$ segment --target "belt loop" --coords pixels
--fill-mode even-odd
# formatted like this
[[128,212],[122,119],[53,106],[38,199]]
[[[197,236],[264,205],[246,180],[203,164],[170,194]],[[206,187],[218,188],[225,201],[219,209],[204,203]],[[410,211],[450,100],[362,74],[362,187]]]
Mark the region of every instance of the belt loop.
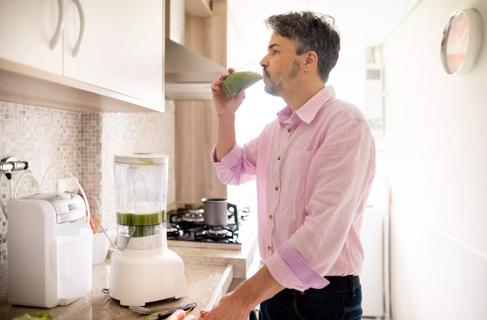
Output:
[[354,282],[354,277],[352,276],[348,278],[349,287],[352,294],[352,298],[355,298],[356,296],[356,292]]

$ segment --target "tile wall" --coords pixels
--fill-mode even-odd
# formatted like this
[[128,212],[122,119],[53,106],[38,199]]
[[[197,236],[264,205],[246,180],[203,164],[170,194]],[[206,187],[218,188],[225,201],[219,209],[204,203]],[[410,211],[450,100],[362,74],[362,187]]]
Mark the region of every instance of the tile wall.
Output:
[[[44,180],[43,191],[53,191],[58,177],[67,177],[65,171],[59,168],[65,168],[79,179],[89,198],[93,200],[90,206],[96,206],[103,218],[105,225],[115,232],[115,218],[112,155],[136,152],[149,152],[169,155],[170,161],[168,203],[175,202],[174,167],[172,162],[175,153],[174,138],[174,103],[166,100],[166,111],[162,113],[96,113],[86,114],[10,103],[0,102],[0,158],[13,155],[19,160],[31,161],[31,172],[39,181]],[[7,276],[6,251],[7,221],[0,213],[0,302],[6,298]],[[0,199],[6,204],[10,198],[10,189],[6,180],[3,176],[0,180]],[[36,192],[34,186],[27,178],[18,188],[17,196]],[[12,178],[11,185],[15,187],[23,173],[18,173]]]

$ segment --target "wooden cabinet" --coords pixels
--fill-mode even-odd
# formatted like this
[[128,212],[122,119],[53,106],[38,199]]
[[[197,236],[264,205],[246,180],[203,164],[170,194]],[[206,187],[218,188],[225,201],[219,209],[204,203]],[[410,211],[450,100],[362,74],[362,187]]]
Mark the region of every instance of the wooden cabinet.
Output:
[[207,18],[212,16],[212,12],[210,0],[186,0],[186,11],[189,16],[203,18]]
[[[227,193],[226,185],[221,184],[216,175],[214,167],[210,162],[210,154],[212,147],[216,144],[217,128],[218,124],[212,101],[176,101],[176,162],[176,202],[181,203],[188,203],[201,204],[201,197],[226,197]],[[226,66],[227,4],[225,0],[214,0],[210,17],[188,15],[188,2],[186,9],[186,29],[185,45],[194,51],[216,62],[221,65]],[[198,0],[204,3],[206,0]]]
[[[31,103],[50,107],[81,111],[135,111],[154,110],[163,111],[164,42],[164,0],[133,1],[129,0],[35,0],[0,0],[0,100],[23,103]],[[57,44],[53,46],[51,41],[60,20],[62,26]],[[74,50],[78,43],[79,50]]]

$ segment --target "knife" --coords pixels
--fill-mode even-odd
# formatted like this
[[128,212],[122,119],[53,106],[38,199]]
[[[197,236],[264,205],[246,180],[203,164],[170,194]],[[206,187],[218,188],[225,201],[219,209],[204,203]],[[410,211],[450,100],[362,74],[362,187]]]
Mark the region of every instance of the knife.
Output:
[[163,311],[158,312],[156,317],[152,319],[156,320],[160,320],[168,318],[171,314],[178,310],[184,310],[186,314],[187,314],[193,310],[197,305],[197,303],[190,303],[188,304],[180,306],[172,307],[171,307],[161,310]]

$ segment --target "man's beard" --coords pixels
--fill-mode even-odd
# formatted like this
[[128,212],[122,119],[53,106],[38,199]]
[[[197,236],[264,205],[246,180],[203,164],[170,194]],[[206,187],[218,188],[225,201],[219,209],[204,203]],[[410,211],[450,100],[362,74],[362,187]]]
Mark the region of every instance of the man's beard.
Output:
[[293,63],[292,68],[288,75],[283,75],[276,79],[272,79],[265,69],[263,71],[266,81],[264,81],[265,85],[264,90],[269,94],[276,96],[278,96],[282,89],[283,85],[293,80],[297,77],[299,70],[299,63],[296,59]]

